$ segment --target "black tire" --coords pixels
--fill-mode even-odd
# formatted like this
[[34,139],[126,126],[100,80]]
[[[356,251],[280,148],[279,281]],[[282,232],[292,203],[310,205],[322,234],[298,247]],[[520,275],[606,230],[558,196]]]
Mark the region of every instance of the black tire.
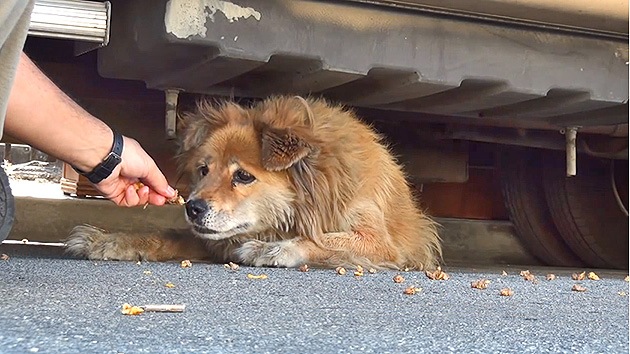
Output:
[[12,194],[8,178],[3,168],[0,167],[0,243],[8,237],[13,225],[15,210],[14,198]]
[[594,267],[628,269],[628,217],[621,209],[616,199],[611,181],[611,160],[597,159],[581,155],[577,162],[577,176],[566,178],[565,161],[564,155],[551,153],[545,156],[545,167],[543,175],[543,182],[547,201],[556,226],[567,244],[583,261]]
[[570,249],[564,241],[556,228],[548,208],[542,184],[542,162],[540,156],[541,151],[530,149],[507,149],[502,151],[498,160],[502,192],[508,213],[520,239],[533,256],[549,266],[579,267],[583,265],[581,261]]

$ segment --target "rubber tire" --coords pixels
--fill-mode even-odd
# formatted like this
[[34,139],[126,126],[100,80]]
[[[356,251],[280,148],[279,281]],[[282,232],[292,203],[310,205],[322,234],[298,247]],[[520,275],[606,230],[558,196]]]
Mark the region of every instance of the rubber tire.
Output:
[[583,262],[571,251],[558,232],[548,209],[542,183],[542,162],[540,157],[541,151],[534,149],[524,149],[511,148],[501,151],[498,160],[498,165],[500,174],[501,188],[506,208],[519,237],[530,253],[546,265],[554,266],[573,267],[583,266]]
[[8,237],[13,225],[15,212],[15,205],[8,178],[3,168],[0,168],[0,243]]
[[597,159],[584,156],[579,157],[577,163],[577,175],[573,177],[566,177],[566,169],[565,158],[563,154],[550,153],[545,155],[545,167],[543,175],[543,182],[546,198],[554,221],[561,235],[570,248],[587,264],[594,267],[607,268],[628,269],[628,218],[621,210],[615,199],[611,183],[610,160]]

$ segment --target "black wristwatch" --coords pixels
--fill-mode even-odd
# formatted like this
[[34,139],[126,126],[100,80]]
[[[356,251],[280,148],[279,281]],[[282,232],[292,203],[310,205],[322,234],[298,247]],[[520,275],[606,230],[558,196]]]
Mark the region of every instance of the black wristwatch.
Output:
[[122,160],[123,142],[123,136],[119,133],[113,130],[113,144],[110,152],[103,161],[99,164],[90,172],[84,172],[78,169],[73,166],[73,169],[85,177],[91,182],[95,184],[100,182],[111,175],[116,166],[120,164]]

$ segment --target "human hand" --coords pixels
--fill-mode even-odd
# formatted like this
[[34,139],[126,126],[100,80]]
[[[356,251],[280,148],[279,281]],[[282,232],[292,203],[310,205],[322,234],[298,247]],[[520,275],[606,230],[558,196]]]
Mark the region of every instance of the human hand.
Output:
[[[173,188],[169,186],[166,179],[153,160],[140,145],[136,140],[124,136],[124,146],[122,154],[122,161],[114,170],[111,175],[96,185],[95,186],[103,195],[118,205],[130,207],[148,204],[161,205],[165,204],[166,200],[174,197],[176,192]],[[141,182],[145,185],[136,189],[135,182]]]

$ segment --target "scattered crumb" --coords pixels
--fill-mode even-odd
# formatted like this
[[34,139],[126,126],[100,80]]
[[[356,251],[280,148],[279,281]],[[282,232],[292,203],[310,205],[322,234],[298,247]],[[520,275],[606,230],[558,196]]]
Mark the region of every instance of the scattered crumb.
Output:
[[308,272],[309,270],[309,268],[307,264],[304,264],[300,266],[299,269],[302,272]]
[[192,264],[190,260],[184,260],[182,261],[181,262],[181,268],[188,268],[192,267]]
[[144,308],[143,310],[142,308],[137,306],[133,306],[127,303],[126,303],[122,305],[122,308],[121,313],[125,315],[138,315],[144,312]]
[[536,278],[529,270],[524,270],[519,273],[522,278],[526,281],[530,281],[536,283],[537,283]]
[[472,288],[481,289],[486,289],[490,283],[490,280],[486,279],[481,279],[471,282],[471,286]]
[[356,273],[357,272],[363,273],[364,272],[364,268],[360,265],[357,265],[356,269]]
[[550,273],[551,274],[547,274],[546,276],[546,280],[551,281],[556,279],[556,276],[555,275]]
[[509,274],[505,271],[502,271],[502,276],[506,276]]
[[10,257],[6,254],[1,254],[0,256],[0,260],[6,261],[10,259]]
[[513,296],[514,292],[509,288],[505,288],[500,290],[500,296]]
[[238,270],[240,267],[239,265],[232,262],[230,262],[228,263],[223,265],[225,269],[231,270],[234,271]]
[[402,275],[398,274],[393,277],[393,281],[396,283],[401,283],[405,281],[405,279]]
[[346,270],[344,267],[338,267],[335,269],[337,274],[340,275],[345,275],[347,271]]
[[358,271],[358,270],[354,272],[354,276],[359,277],[363,276],[365,274],[361,271]]
[[153,273],[149,270],[145,270],[143,273],[146,275],[149,275]]
[[622,291],[617,293],[619,294],[618,295],[622,296],[626,296],[627,295],[626,292]]
[[578,274],[576,273],[572,274],[572,279],[575,280],[580,281],[585,279],[586,277],[586,273],[584,272],[582,272]]
[[589,272],[587,276],[589,278],[587,279],[594,280],[600,280],[600,278],[597,274],[593,272]]
[[370,274],[375,274],[377,272],[376,269],[372,268],[369,268],[368,271]]
[[257,275],[254,275],[250,273],[248,273],[247,276],[248,279],[266,279],[269,277],[265,274]]
[[414,286],[411,286],[407,288],[402,292],[406,295],[414,295],[422,290],[422,288]]
[[404,267],[403,270],[405,272],[407,272],[411,269],[408,267]]
[[164,285],[168,288],[175,288],[175,285],[173,283],[169,282],[168,282]]
[[629,282],[630,282],[630,274],[628,277],[627,275],[624,279],[624,281]]
[[585,292],[587,289],[579,284],[574,284],[571,290],[573,291],[580,292]]
[[446,273],[442,271],[441,267],[438,266],[436,270],[434,272],[426,271],[425,273],[428,278],[432,280],[448,280],[450,276]]
[[137,265],[141,265],[141,261],[137,261],[136,263]]

